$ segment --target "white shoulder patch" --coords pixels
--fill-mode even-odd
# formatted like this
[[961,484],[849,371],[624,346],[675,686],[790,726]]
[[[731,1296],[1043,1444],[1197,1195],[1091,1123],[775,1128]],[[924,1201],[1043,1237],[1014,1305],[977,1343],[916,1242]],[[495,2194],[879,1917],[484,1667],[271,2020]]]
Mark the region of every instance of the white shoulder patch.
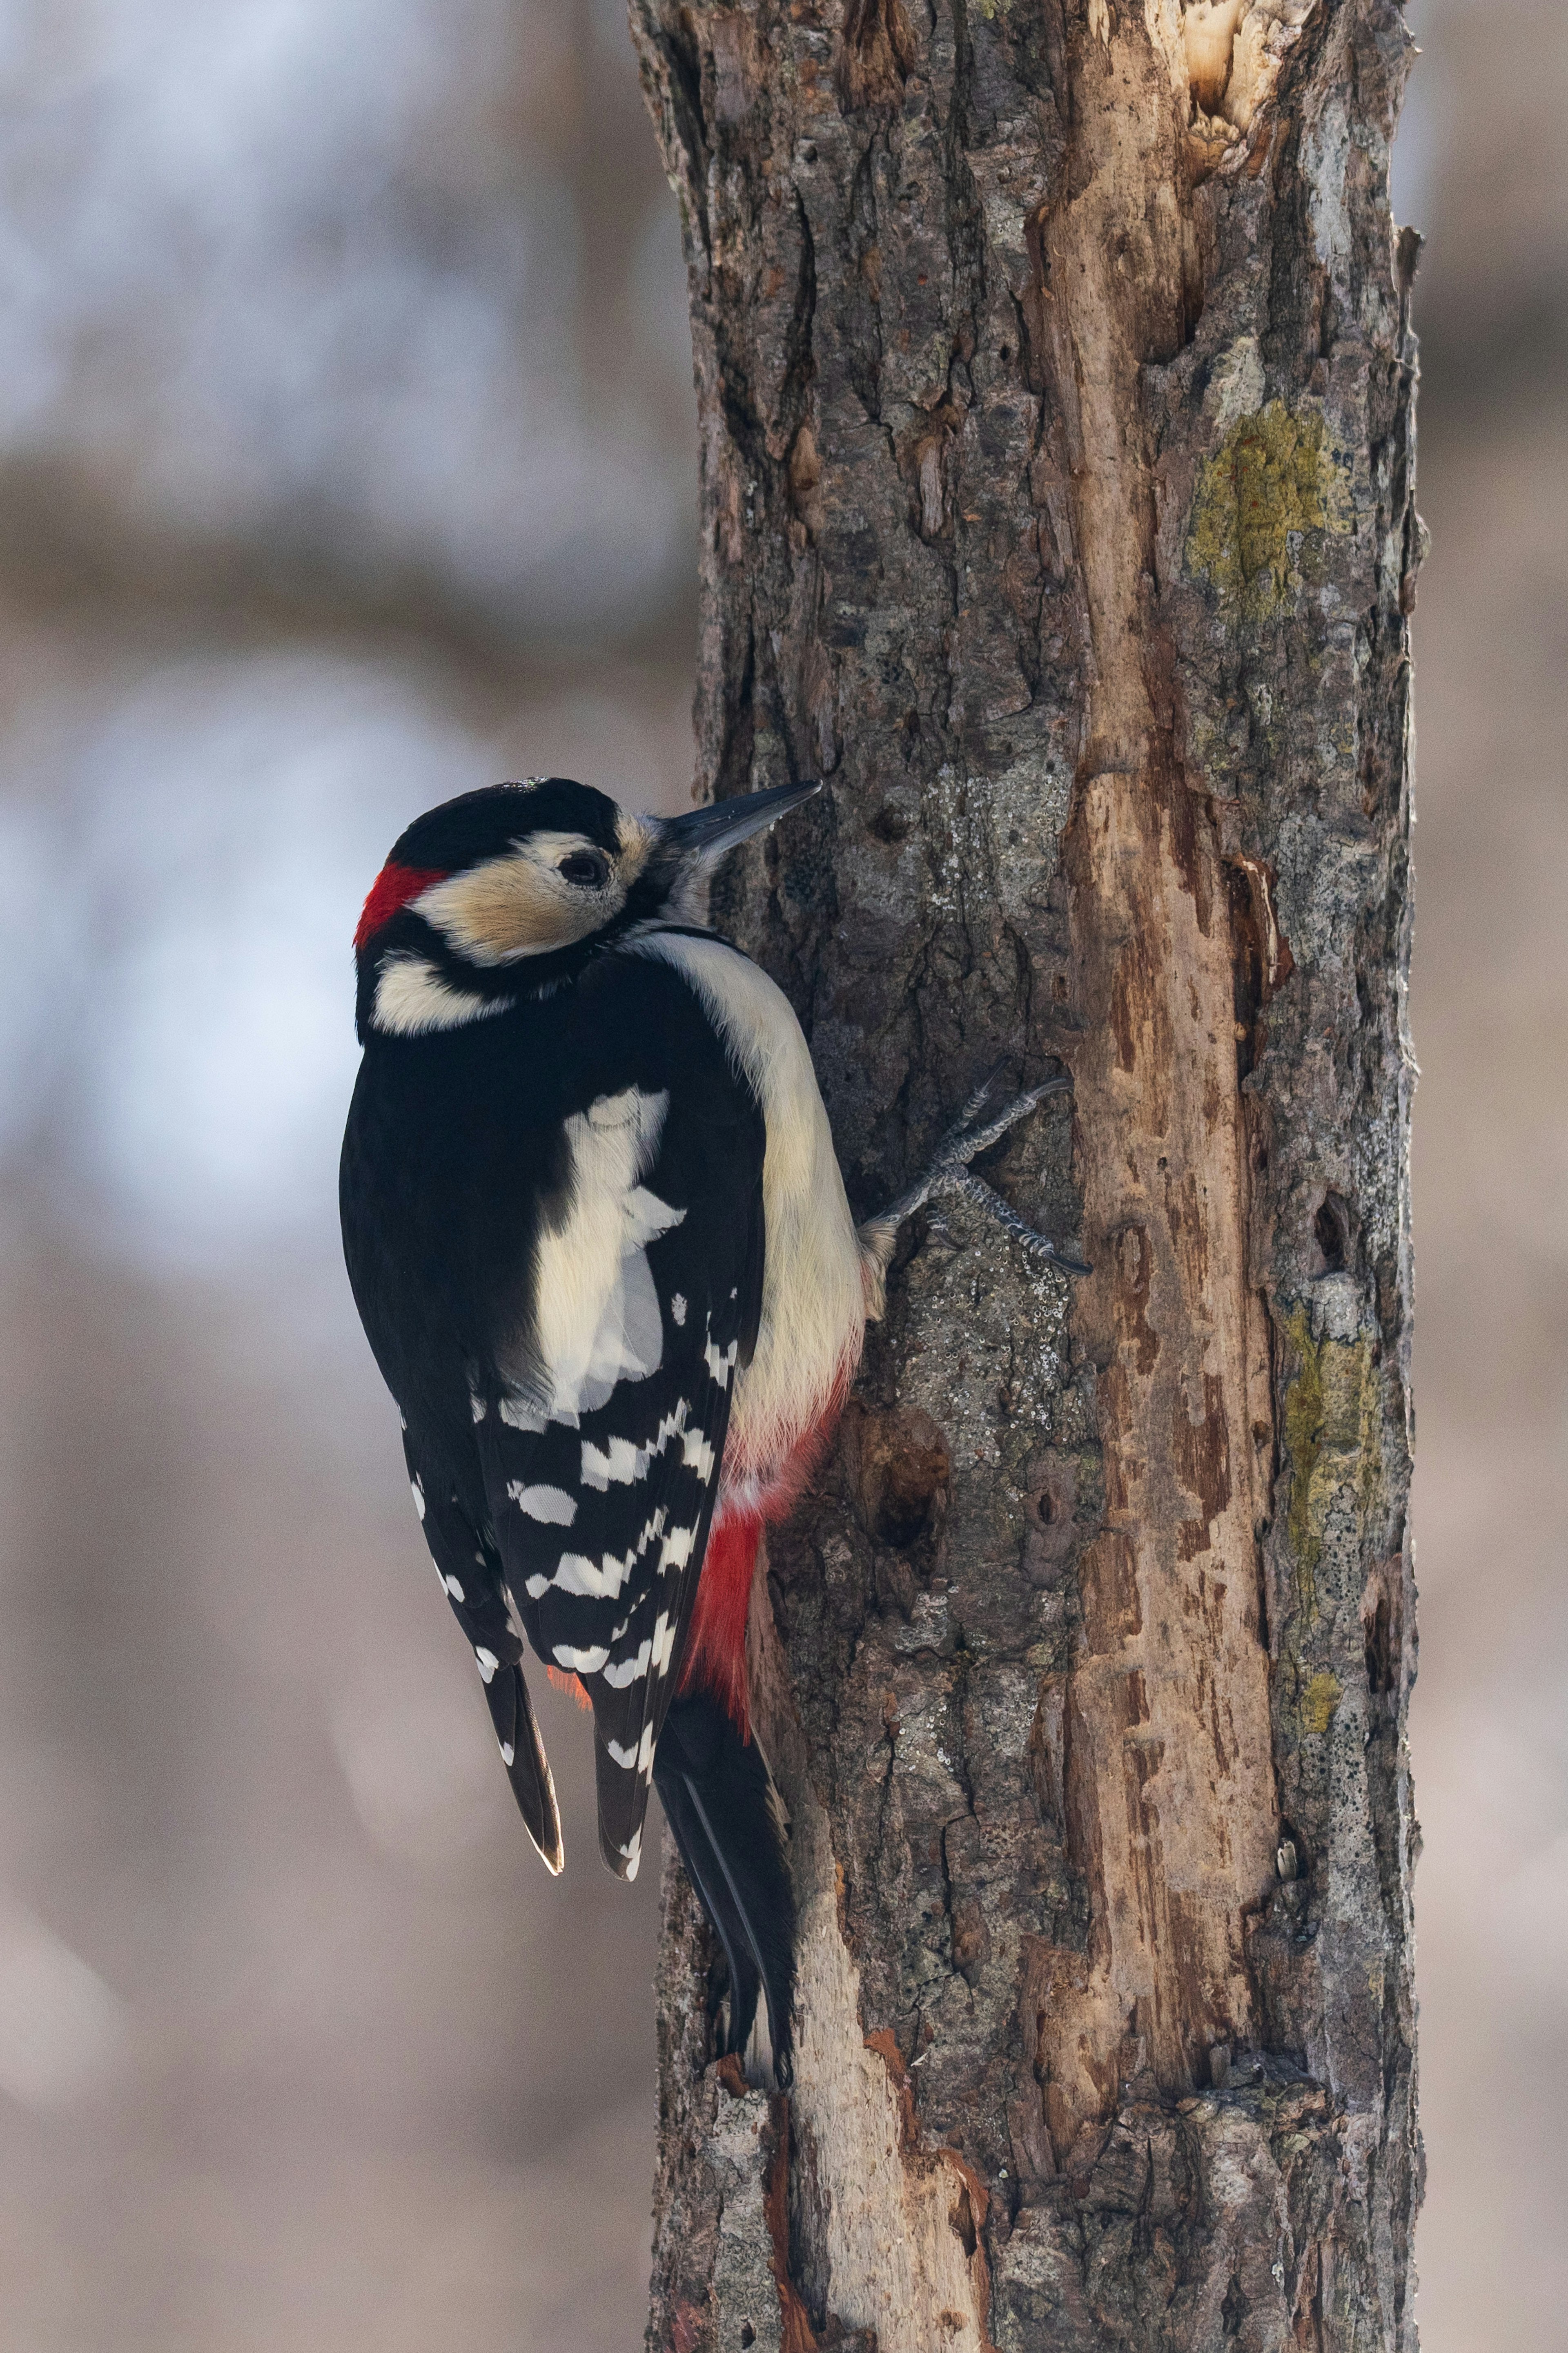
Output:
[[565,1214],[561,1225],[540,1235],[535,1306],[536,1338],[547,1393],[532,1401],[543,1418],[569,1425],[605,1403],[620,1382],[643,1380],[658,1367],[662,1357],[664,1324],[647,1254],[648,1242],[682,1222],[687,1213],[660,1200],[641,1183],[656,1155],[668,1105],[668,1092],[645,1093],[635,1087],[599,1100],[564,1123],[571,1166]]

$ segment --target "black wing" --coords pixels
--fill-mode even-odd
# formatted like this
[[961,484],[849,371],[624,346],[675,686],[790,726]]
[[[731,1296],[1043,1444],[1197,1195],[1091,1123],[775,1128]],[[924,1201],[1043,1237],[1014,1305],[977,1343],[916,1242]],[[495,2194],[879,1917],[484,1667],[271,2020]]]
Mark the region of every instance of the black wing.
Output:
[[451,1482],[442,1480],[405,1427],[405,1447],[416,1503],[437,1570],[453,1611],[474,1651],[501,1756],[530,1836],[552,1874],[563,1866],[563,1843],[552,1777],[533,1715],[521,1667],[522,1645],[508,1605],[503,1568],[492,1535],[466,1513]]
[[[713,1511],[737,1367],[748,1361],[761,1314],[763,1126],[755,1101],[703,1029],[701,1041],[666,1038],[667,1051],[642,1063],[642,1080],[597,1097],[566,1123],[571,1171],[540,1232],[530,1324],[499,1343],[474,1391],[475,1430],[494,1537],[510,1592],[534,1649],[551,1664],[579,1676],[594,1707],[601,1853],[618,1876],[635,1876],[658,1740],[678,1683]],[[564,1295],[581,1278],[588,1248],[616,1255],[614,1282],[589,1268],[583,1302]]]

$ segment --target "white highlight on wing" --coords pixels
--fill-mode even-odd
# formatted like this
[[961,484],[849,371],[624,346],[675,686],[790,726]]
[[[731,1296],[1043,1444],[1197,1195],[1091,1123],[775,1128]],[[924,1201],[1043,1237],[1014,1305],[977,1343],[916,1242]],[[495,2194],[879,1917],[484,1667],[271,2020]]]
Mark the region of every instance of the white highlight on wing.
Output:
[[421,1482],[417,1476],[411,1480],[411,1491],[418,1517],[422,1523],[426,1515],[426,1500]]
[[743,955],[721,940],[652,930],[627,944],[626,952],[665,960],[690,985],[762,1106],[766,1125],[763,1189],[766,1242],[761,1321],[752,1363],[735,1377],[728,1453],[736,1470],[776,1465],[822,1411],[847,1363],[852,1368],[861,1347],[865,1307],[860,1251],[808,1049],[792,1008],[773,982]]
[[603,1681],[613,1688],[623,1689],[647,1673],[651,1655],[651,1643],[646,1637],[638,1650],[630,1659],[607,1665],[603,1672]]
[[619,1382],[642,1380],[658,1368],[662,1357],[663,1330],[658,1299],[646,1254],[648,1242],[683,1221],[686,1212],[659,1200],[640,1181],[653,1164],[668,1104],[668,1092],[646,1093],[633,1086],[564,1121],[571,1170],[563,1220],[540,1235],[535,1306],[536,1345],[544,1377],[543,1393],[527,1401],[542,1418],[574,1426],[580,1416],[605,1404]]
[[738,1341],[731,1340],[727,1350],[721,1352],[714,1343],[710,1330],[704,1347],[704,1357],[712,1378],[721,1391],[727,1389],[731,1373],[734,1366],[738,1356]]
[[498,1657],[485,1646],[476,1646],[475,1651],[476,1661],[483,1682],[488,1685],[494,1676],[500,1662]]
[[641,1829],[634,1832],[629,1844],[616,1848],[627,1863],[626,1876],[628,1883],[636,1880],[640,1860]]
[[373,1026],[386,1034],[417,1035],[460,1027],[509,1008],[510,1000],[490,998],[453,988],[425,956],[403,951],[385,957],[377,983],[372,1016]]
[[508,1494],[524,1514],[542,1523],[571,1527],[575,1518],[578,1507],[576,1499],[563,1489],[549,1484],[526,1485],[517,1480],[508,1484]]

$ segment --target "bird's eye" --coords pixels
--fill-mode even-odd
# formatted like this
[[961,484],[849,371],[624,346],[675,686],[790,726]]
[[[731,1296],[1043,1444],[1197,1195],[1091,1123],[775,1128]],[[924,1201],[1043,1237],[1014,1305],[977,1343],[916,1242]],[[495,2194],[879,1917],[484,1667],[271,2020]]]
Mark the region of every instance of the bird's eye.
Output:
[[584,888],[598,888],[604,883],[608,871],[606,861],[598,854],[587,851],[572,853],[559,862],[558,871],[569,883]]

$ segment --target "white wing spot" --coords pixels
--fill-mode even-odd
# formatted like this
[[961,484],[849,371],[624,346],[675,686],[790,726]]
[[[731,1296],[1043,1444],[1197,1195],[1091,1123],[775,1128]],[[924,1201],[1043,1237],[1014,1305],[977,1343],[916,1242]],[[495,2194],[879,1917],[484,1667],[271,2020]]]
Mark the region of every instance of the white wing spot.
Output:
[[460,1604],[464,1603],[466,1599],[465,1588],[456,1577],[443,1575],[441,1581],[446,1591],[450,1598]]
[[619,1595],[636,1562],[638,1549],[633,1546],[623,1558],[605,1554],[598,1567],[584,1556],[573,1553],[563,1553],[552,1582],[557,1590],[584,1597],[615,1600]]
[[647,1475],[649,1458],[647,1451],[639,1448],[627,1439],[611,1436],[605,1451],[584,1440],[582,1449],[582,1475],[584,1482],[604,1493],[612,1482],[630,1484]]
[[651,1651],[650,1641],[645,1638],[637,1653],[627,1660],[606,1666],[603,1680],[613,1688],[625,1689],[633,1682],[644,1676],[647,1671]]
[[644,1725],[639,1744],[635,1746],[623,1746],[613,1741],[606,1742],[607,1753],[616,1765],[626,1770],[636,1769],[647,1774],[651,1772],[654,1749],[654,1728],[650,1722]]
[[499,1744],[500,1753],[503,1762],[510,1769],[514,1761],[515,1752],[512,1744],[503,1742]]
[[682,1293],[675,1293],[671,1300],[671,1313],[676,1324],[680,1327],[684,1327],[688,1310],[688,1302]]
[[521,1481],[509,1482],[508,1494],[524,1514],[541,1523],[571,1527],[577,1513],[577,1500],[562,1488],[547,1484],[524,1485]]
[[715,1462],[714,1451],[700,1430],[691,1429],[684,1433],[683,1461],[686,1466],[696,1469],[700,1482],[707,1484],[711,1478]]
[[500,1662],[495,1653],[482,1646],[475,1646],[476,1662],[483,1682],[488,1685],[494,1676]]
[[552,1655],[555,1663],[568,1671],[579,1673],[596,1673],[604,1668],[609,1659],[608,1648],[602,1646],[591,1646],[580,1649],[563,1644],[554,1646]]
[[695,1541],[695,1529],[675,1528],[665,1538],[659,1564],[659,1574],[684,1568],[689,1560]]
[[635,1831],[629,1843],[617,1849],[627,1863],[626,1879],[630,1882],[636,1879],[640,1860],[641,1831]]
[[608,1438],[605,1450],[586,1440],[583,1441],[580,1476],[584,1485],[605,1493],[612,1482],[628,1484],[647,1477],[652,1461],[663,1453],[672,1437],[683,1433],[689,1402],[682,1399],[671,1412],[662,1418],[653,1440],[645,1447],[621,1437]]
[[477,1424],[485,1419],[487,1409],[485,1400],[477,1394],[470,1392],[470,1404],[473,1421]]
[[411,1481],[411,1491],[417,1514],[422,1523],[425,1519],[426,1507],[424,1491],[419,1478],[416,1476]]
[[667,1613],[661,1612],[656,1620],[650,1648],[651,1662],[655,1671],[661,1678],[668,1674],[670,1666],[675,1635],[674,1622]]

